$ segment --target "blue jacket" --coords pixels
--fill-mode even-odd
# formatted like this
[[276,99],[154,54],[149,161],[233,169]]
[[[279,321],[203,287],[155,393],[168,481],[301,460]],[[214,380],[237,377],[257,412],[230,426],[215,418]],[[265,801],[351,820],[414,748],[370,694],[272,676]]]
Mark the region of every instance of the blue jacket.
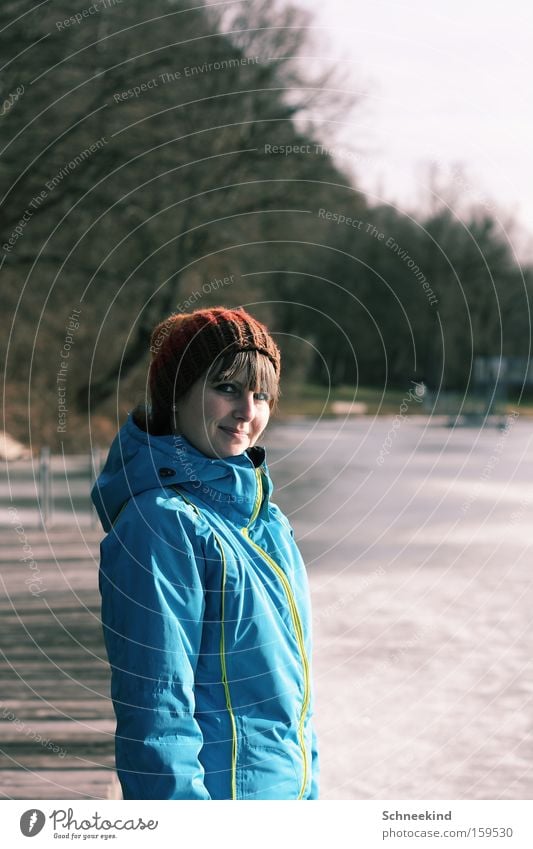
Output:
[[207,458],[181,436],[150,436],[138,427],[130,414],[111,446],[106,464],[91,493],[106,534],[101,544],[100,579],[104,636],[111,669],[111,693],[117,720],[115,744],[117,768],[125,799],[315,799],[318,795],[318,769],[316,741],[312,726],[310,610],[306,571],[287,518],[271,500],[272,487],[263,449],[257,446],[240,455],[223,460]]

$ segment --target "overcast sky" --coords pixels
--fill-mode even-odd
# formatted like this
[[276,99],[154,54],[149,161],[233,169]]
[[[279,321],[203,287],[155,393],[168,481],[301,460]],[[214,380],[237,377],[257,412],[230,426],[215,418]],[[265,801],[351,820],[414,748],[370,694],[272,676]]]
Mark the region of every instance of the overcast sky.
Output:
[[442,169],[451,173],[459,162],[464,166],[464,175],[455,179],[465,195],[496,206],[496,212],[506,218],[512,214],[533,237],[533,5],[529,0],[447,0],[441,3],[419,0],[403,3],[396,0],[294,0],[296,5],[315,11],[315,24],[324,27],[313,35],[318,60],[345,69],[347,86],[361,93],[362,99],[341,135],[365,155],[359,163],[341,150],[342,162],[355,162],[361,188],[412,210],[426,193],[427,174],[422,165],[430,160],[438,160]]

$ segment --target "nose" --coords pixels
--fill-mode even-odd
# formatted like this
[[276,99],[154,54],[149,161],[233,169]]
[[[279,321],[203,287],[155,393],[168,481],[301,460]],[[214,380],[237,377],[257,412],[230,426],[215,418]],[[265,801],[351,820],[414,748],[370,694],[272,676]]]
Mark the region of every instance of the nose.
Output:
[[255,404],[254,393],[251,391],[243,391],[236,400],[233,414],[235,418],[246,421],[252,421],[255,416]]

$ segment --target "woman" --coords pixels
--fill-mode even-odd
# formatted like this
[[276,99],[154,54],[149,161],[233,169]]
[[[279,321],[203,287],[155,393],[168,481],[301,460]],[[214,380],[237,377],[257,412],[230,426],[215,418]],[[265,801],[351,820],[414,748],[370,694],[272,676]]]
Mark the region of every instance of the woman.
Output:
[[266,328],[243,310],[217,308],[172,315],[153,330],[149,373],[150,407],[133,411],[117,436],[91,495],[107,535],[101,545],[100,583],[104,636],[112,672],[111,692],[117,720],[116,741],[117,770],[125,799],[315,799],[319,796],[316,739],[311,725],[310,624],[308,588],[304,566],[286,517],[271,500],[272,486],[260,440],[278,395],[280,352]]

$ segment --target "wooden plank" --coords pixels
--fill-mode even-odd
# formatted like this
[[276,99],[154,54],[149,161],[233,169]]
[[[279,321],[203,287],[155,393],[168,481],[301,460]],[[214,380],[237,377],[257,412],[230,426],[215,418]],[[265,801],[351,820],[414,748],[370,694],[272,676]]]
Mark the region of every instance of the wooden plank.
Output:
[[116,789],[112,771],[108,770],[64,770],[60,769],[16,770],[0,770],[0,799],[101,799],[114,798],[108,794]]
[[110,674],[103,642],[98,587],[99,542],[102,536],[100,531],[74,527],[46,530],[24,527],[27,543],[41,579],[41,593],[32,594],[26,581],[33,573],[21,559],[24,550],[12,526],[0,530],[0,615],[3,629],[2,650],[0,657],[0,709],[0,797],[8,799],[89,799],[120,798],[114,767],[114,737],[115,721],[109,694]]

